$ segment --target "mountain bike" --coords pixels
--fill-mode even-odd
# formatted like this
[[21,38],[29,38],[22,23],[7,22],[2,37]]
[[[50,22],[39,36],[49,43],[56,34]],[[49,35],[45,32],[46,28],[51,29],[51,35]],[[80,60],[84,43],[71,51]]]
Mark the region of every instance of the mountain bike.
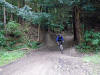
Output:
[[62,55],[63,53],[64,48],[63,50],[63,48],[62,41],[59,41],[58,44],[59,48],[61,52]]

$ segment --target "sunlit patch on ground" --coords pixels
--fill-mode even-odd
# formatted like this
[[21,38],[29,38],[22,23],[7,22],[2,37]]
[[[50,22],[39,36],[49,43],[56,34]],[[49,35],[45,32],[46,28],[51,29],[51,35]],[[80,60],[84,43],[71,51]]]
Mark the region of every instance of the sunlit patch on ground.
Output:
[[85,56],[83,59],[83,61],[90,62],[97,64],[100,64],[100,53],[90,56]]

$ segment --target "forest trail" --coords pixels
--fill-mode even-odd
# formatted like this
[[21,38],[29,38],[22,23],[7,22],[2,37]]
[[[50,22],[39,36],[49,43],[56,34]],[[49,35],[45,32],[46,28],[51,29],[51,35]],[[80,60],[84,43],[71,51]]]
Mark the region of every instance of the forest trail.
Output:
[[92,63],[88,63],[83,61],[82,58],[84,55],[83,53],[83,55],[76,51],[74,47],[73,46],[73,36],[71,35],[66,36],[65,34],[63,35],[65,40],[64,45],[64,54],[61,54],[57,47],[56,43],[55,42],[55,38],[57,38],[53,35],[55,34],[47,34],[46,37],[45,42],[45,46],[44,46],[40,48],[38,49],[40,50],[33,51],[31,52],[23,58],[13,63],[8,65],[9,66],[2,67],[0,71],[1,71],[1,74],[0,75],[100,75],[100,73],[97,74],[94,70],[95,70],[94,66],[96,66]]

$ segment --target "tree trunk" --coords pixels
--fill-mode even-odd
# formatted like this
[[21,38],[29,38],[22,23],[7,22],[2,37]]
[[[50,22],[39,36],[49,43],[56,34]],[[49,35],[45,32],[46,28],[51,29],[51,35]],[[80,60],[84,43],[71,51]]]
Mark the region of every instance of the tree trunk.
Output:
[[14,14],[10,13],[10,20],[14,21],[13,20],[13,15]]
[[74,36],[74,41],[77,41],[78,45],[81,41],[82,39],[82,34],[80,22],[80,11],[78,6],[74,6],[73,11],[73,24]]
[[[24,25],[25,23],[25,19],[21,18],[21,24]],[[22,7],[26,6],[25,5],[25,0],[22,0]]]
[[4,27],[6,24],[6,9],[4,5]]
[[38,37],[37,41],[40,41],[40,23],[38,26]]
[[[38,36],[37,41],[40,41],[40,28],[41,24],[38,24]],[[42,12],[42,8],[40,6],[39,12]],[[37,9],[36,13],[38,11]]]
[[73,29],[74,37],[74,41],[78,40],[77,39],[76,34],[75,22],[75,7],[73,7],[73,15],[72,13],[73,19]]
[[[18,16],[18,21],[21,25],[22,21],[21,23],[21,18],[22,17]],[[22,7],[21,6],[20,0],[18,0],[18,8]]]

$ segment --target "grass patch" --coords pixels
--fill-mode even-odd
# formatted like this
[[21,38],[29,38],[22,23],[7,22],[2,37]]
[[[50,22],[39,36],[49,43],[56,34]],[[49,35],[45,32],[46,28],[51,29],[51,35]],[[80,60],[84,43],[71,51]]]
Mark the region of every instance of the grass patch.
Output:
[[2,66],[14,61],[19,58],[25,56],[23,55],[27,52],[25,51],[19,50],[9,51],[5,51],[1,50],[0,53],[0,66]]
[[85,56],[83,59],[83,61],[90,62],[97,64],[100,64],[100,53],[96,54],[92,56]]
[[[17,45],[12,48],[11,49],[10,47],[11,51],[6,50],[8,49],[1,48],[0,51],[0,66],[3,66],[12,62],[19,58],[23,57],[25,54],[31,50],[33,50],[39,47],[37,46],[41,44],[37,42],[30,42],[27,44],[21,44]],[[23,48],[25,49],[29,49],[27,50],[22,50]]]

